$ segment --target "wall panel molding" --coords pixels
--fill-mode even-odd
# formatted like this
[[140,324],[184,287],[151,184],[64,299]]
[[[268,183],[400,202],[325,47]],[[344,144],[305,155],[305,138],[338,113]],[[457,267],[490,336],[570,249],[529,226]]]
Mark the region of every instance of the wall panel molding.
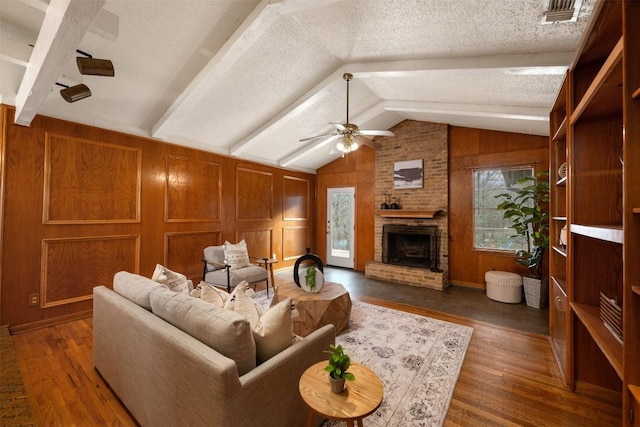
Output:
[[263,258],[271,258],[273,251],[273,228],[266,228],[264,229],[255,229],[249,230],[245,229],[236,231],[236,240],[237,242],[244,239],[247,245],[247,250],[250,257]]
[[285,175],[283,178],[283,220],[307,220],[309,217],[309,201],[311,197],[309,180],[301,178]]
[[253,221],[258,220],[271,221],[273,216],[273,173],[242,167],[236,167],[236,221]]
[[113,235],[108,236],[42,239],[42,245],[40,291],[41,308],[45,308],[92,299],[92,291],[95,286],[103,285],[111,288],[114,274],[120,270],[139,273],[140,235]]
[[192,232],[175,232],[165,233],[165,245],[164,266],[172,270],[183,274],[194,282],[194,286],[198,284],[202,278],[203,266],[202,259],[205,257],[203,251],[205,247],[215,245],[221,245],[221,231],[194,231]]
[[220,221],[222,180],[221,164],[213,162],[173,155],[167,155],[166,162],[165,222],[195,222]]
[[294,226],[290,227],[283,227],[282,232],[283,260],[292,260],[306,254],[306,248],[309,247],[308,240],[308,236],[309,228],[306,226]]
[[127,223],[140,223],[141,177],[141,149],[55,134],[45,132],[43,211],[43,224]]

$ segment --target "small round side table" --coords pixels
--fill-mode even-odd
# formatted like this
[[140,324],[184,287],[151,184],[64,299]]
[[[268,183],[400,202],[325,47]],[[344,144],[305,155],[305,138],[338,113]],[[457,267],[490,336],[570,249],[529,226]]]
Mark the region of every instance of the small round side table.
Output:
[[381,404],[383,397],[383,386],[379,378],[373,371],[358,363],[352,363],[349,369],[356,377],[356,381],[346,381],[346,390],[339,394],[331,392],[328,374],[324,369],[328,361],[321,361],[308,368],[302,375],[299,382],[299,389],[301,397],[310,409],[307,426],[312,427],[316,413],[331,420],[346,421],[349,427],[353,427],[355,422],[362,427],[363,423],[362,419],[375,411]]

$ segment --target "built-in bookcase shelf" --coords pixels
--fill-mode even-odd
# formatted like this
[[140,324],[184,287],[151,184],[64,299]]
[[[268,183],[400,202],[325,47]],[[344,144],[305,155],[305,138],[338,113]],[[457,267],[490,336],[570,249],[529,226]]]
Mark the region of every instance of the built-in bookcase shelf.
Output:
[[566,283],[565,281],[554,276],[552,276],[552,279],[557,285],[558,286],[564,290],[565,288],[566,290]]
[[[623,46],[623,39],[620,38],[596,76],[575,109],[571,117],[571,125],[574,125],[583,115],[587,115],[587,109],[594,109],[593,113],[589,113],[588,116],[602,116],[610,114],[612,112],[616,112],[622,108],[621,103],[614,102],[610,102],[619,92],[621,95],[621,87],[622,79],[621,70]],[[615,110],[609,111],[610,107]]]
[[613,225],[609,226],[590,226],[575,224],[571,224],[571,231],[573,234],[577,234],[601,240],[622,244],[623,242],[623,231],[622,226]]
[[567,255],[566,248],[565,248],[558,246],[554,246],[556,245],[552,246],[552,249],[556,252],[565,257],[567,257]]
[[[549,251],[550,294],[556,303],[549,306],[551,344],[567,387],[575,391],[576,384],[584,383],[621,393],[622,400],[621,427],[640,427],[640,261],[640,115],[640,49],[640,1],[595,0],[590,21],[549,115],[549,131],[550,171],[554,172],[550,187],[549,236],[553,245]],[[613,300],[620,309],[622,316],[610,316],[605,300]],[[566,161],[570,179],[558,180],[556,173]],[[559,243],[565,224],[569,233],[566,250]],[[620,325],[624,325],[624,336],[620,332]]]
[[567,123],[566,116],[562,121],[558,129],[551,140],[556,141],[560,140],[566,136],[566,127]]
[[615,338],[600,318],[600,308],[596,306],[575,303],[571,302],[571,307],[578,318],[585,327],[593,339],[621,379],[623,376],[623,344]]

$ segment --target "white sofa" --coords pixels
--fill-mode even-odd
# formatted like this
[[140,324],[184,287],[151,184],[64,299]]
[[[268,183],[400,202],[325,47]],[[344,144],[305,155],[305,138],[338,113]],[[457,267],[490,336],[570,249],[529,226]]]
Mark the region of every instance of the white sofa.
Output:
[[[114,290],[101,286],[94,288],[94,366],[141,426],[260,426],[284,427],[304,425],[309,412],[298,393],[298,380],[307,367],[326,358],[324,352],[335,340],[335,327],[328,325],[303,338],[260,365],[255,367],[255,346],[248,321],[238,313],[222,309],[190,296],[171,292],[165,286],[131,273],[119,272],[114,276]],[[173,317],[164,310],[164,305],[185,302],[192,304],[184,316]],[[195,326],[184,325],[184,317],[196,319]]]

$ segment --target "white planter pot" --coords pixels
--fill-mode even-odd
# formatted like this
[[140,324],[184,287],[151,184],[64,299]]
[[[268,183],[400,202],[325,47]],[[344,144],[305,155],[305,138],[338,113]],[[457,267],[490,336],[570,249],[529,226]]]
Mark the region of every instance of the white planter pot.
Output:
[[524,276],[523,279],[523,286],[525,295],[526,305],[535,308],[542,308],[546,307],[548,295],[548,288],[546,280],[536,279]]
[[312,289],[308,286],[304,277],[304,275],[302,279],[300,285],[303,290],[309,293],[319,293],[322,288],[324,284],[324,277],[321,271],[317,270],[316,269],[315,280],[315,285],[313,289]]

